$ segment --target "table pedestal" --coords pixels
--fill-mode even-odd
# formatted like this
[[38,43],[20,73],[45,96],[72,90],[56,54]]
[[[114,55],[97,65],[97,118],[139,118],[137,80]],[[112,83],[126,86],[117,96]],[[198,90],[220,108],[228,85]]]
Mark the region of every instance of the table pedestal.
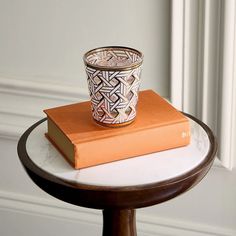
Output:
[[103,236],[135,236],[137,235],[136,230],[136,219],[135,215],[136,213],[134,209],[121,209],[123,210],[115,209],[106,209],[104,210],[103,211]]

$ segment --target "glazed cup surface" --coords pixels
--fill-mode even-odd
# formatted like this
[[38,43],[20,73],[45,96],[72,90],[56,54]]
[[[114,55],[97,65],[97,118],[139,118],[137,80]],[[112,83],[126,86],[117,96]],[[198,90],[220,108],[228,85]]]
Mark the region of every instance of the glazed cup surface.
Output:
[[91,101],[92,115],[95,121],[103,125],[113,127],[121,126],[129,124],[136,118],[136,107],[138,100],[138,94],[140,86],[141,68],[143,60],[143,56],[142,53],[135,49],[125,47],[111,46],[107,47],[98,48],[88,51],[84,56],[88,85]]

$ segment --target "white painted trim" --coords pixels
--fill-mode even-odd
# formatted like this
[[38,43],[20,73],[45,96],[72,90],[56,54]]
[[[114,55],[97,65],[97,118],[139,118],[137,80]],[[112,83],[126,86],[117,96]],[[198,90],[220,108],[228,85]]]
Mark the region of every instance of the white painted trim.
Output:
[[31,80],[26,80],[18,78],[12,78],[0,76],[0,93],[9,93],[17,95],[30,96],[34,96],[52,99],[56,99],[68,101],[75,101],[79,99],[87,99],[88,97],[88,90],[86,89],[73,86],[71,86],[64,84],[58,84],[46,82],[39,82],[38,80],[34,80],[34,78],[31,78]]
[[233,0],[224,1],[224,10],[223,33],[222,31],[223,37],[222,62],[222,66],[221,70],[222,74],[221,87],[221,101],[220,132],[220,140],[222,144],[219,150],[223,166],[228,167],[232,169],[233,165],[233,160],[232,145],[235,145],[232,138],[233,136],[233,130],[232,128],[235,121],[235,111],[233,107],[236,90],[235,89],[235,64],[236,66],[235,53],[236,41],[235,37],[236,21],[236,2]]
[[182,98],[182,102],[183,102],[182,106],[184,111],[193,115],[196,115],[196,108],[197,100],[195,99],[198,88],[199,63],[199,56],[198,52],[199,48],[199,26],[201,25],[199,21],[199,16],[200,12],[199,8],[200,2],[198,1],[184,1],[184,33],[183,31],[184,38],[183,59],[184,57],[183,66],[183,74],[182,79],[183,77]]
[[[30,80],[25,80],[20,78],[5,77],[0,77],[0,95],[1,99],[0,108],[0,138],[8,139],[13,140],[17,140],[20,136],[31,124],[45,116],[42,111],[43,109],[53,107],[57,105],[62,105],[71,103],[75,102],[79,102],[88,99],[88,89],[82,88],[73,87],[68,85],[60,84],[55,84],[48,82],[41,83],[33,78]],[[7,103],[3,102],[7,100]]]
[[[15,141],[19,139],[22,134],[24,133],[25,129],[24,127],[10,125],[8,124],[0,124],[0,138],[2,139],[6,139]],[[0,114],[1,116],[1,112]]]
[[[30,125],[43,118],[44,117],[38,113],[40,112],[35,113],[35,114],[30,111],[26,108],[22,109],[18,109],[17,107],[14,108],[14,112],[11,108],[7,107],[0,107],[0,117],[5,117],[5,120],[0,121],[0,138],[5,139],[17,141],[20,137]],[[20,120],[25,120],[24,124],[18,121]],[[15,123],[10,123],[9,120],[13,120],[14,122]]]
[[[24,214],[31,214],[33,218],[34,215],[44,217],[49,217],[60,220],[75,221],[89,224],[94,225],[102,225],[102,216],[101,211],[88,209],[84,208],[78,207],[68,204],[52,199],[47,199],[31,196],[10,192],[4,191],[0,191],[0,212],[2,208],[3,209],[9,211],[13,211]],[[236,235],[236,231],[215,226],[211,226],[197,223],[193,222],[187,222],[173,219],[169,218],[163,218],[145,214],[141,213],[137,209],[137,226],[138,232],[142,233],[146,235],[185,236],[210,236],[214,235],[221,236],[231,236]]]
[[234,67],[236,63],[234,53],[236,45],[235,38],[236,13],[235,12],[236,4],[234,0],[225,1],[215,0],[198,1],[172,0],[172,36],[171,67],[171,100],[173,104],[184,111],[196,116],[209,125],[217,135],[220,147],[218,155],[222,166],[232,170],[234,157],[236,154],[233,149],[235,140],[233,130],[235,119],[235,101],[235,76]]
[[177,109],[182,110],[183,108],[182,94],[183,88],[183,70],[184,54],[183,49],[184,51],[184,39],[183,35],[184,31],[184,1],[180,0],[182,1],[173,0],[171,6],[171,61],[171,77],[170,90],[171,90],[170,94],[171,94],[170,98],[171,102]]

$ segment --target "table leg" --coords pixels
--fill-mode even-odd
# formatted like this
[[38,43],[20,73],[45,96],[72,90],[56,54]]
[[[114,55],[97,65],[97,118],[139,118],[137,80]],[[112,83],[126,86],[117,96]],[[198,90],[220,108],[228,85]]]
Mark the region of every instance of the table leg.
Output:
[[136,229],[136,223],[135,210],[133,209],[126,209],[122,210],[112,209],[106,209],[104,210],[103,211],[103,236],[137,236]]

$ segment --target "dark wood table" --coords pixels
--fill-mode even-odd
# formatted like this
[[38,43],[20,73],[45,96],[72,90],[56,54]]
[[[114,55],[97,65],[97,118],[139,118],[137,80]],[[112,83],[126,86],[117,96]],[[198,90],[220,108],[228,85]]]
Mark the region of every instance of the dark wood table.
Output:
[[18,154],[22,164],[28,174],[35,184],[49,194],[63,201],[79,206],[103,210],[103,236],[132,236],[137,235],[136,226],[135,212],[137,208],[146,207],[166,201],[179,195],[185,192],[201,181],[201,180],[208,172],[214,160],[217,148],[215,137],[209,127],[195,118],[186,114],[190,118],[192,132],[191,143],[189,146],[156,153],[79,170],[74,170],[44,136],[46,129],[46,118],[41,120],[30,127],[21,137],[18,143]]

